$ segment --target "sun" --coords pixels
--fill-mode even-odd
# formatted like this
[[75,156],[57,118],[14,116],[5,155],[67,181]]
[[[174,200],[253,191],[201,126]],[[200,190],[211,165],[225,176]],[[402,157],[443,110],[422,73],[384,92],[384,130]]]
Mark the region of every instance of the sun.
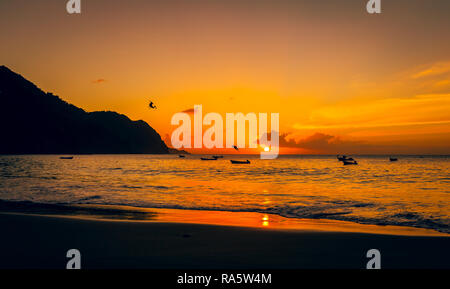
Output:
[[264,146],[264,151],[267,152],[271,151],[270,150],[270,149],[267,145],[265,148]]

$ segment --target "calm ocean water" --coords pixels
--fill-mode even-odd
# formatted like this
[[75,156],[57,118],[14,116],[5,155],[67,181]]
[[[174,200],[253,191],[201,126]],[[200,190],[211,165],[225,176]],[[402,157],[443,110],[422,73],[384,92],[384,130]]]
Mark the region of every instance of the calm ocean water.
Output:
[[[316,218],[342,220],[372,224],[413,226],[433,229],[450,234],[450,156],[425,157],[407,156],[399,157],[399,162],[389,162],[388,156],[357,156],[359,166],[344,166],[333,156],[281,156],[275,160],[261,160],[256,156],[226,156],[216,161],[201,161],[198,155],[192,155],[182,159],[175,155],[89,155],[77,156],[72,160],[62,160],[57,156],[0,156],[0,199],[10,201],[29,201],[39,204],[96,204],[119,205],[154,208],[174,208],[204,210],[243,211],[270,213],[292,218]],[[228,159],[251,159],[251,165],[232,165]]]

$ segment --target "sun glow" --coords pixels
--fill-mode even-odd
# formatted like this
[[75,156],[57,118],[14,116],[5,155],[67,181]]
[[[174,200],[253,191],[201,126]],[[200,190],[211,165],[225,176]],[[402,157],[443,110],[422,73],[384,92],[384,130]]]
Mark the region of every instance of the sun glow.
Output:
[[262,226],[269,226],[269,217],[268,215],[264,215],[262,218]]

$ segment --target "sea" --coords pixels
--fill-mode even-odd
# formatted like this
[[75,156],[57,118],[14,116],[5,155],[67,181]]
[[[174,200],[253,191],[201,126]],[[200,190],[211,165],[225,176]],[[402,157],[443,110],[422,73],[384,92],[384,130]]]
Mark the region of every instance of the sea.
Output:
[[[430,229],[450,234],[450,156],[396,156],[399,161],[391,162],[388,156],[353,156],[359,164],[345,166],[333,155],[283,155],[274,160],[261,160],[258,155],[227,155],[214,161],[200,161],[201,155],[188,155],[184,158],[174,155],[75,155],[73,159],[60,159],[61,155],[9,155],[0,157],[0,200],[2,209],[18,206],[39,207],[55,205],[67,207],[81,205],[108,205],[134,207],[240,212],[254,212],[279,215],[286,218],[339,220],[365,224],[406,226]],[[231,164],[230,160],[250,160],[250,164]]]

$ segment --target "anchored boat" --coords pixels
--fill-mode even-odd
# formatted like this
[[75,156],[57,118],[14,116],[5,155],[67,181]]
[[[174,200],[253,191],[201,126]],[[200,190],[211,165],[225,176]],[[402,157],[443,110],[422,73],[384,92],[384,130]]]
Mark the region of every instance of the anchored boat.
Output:
[[229,161],[233,164],[250,164],[250,161],[249,160],[243,161],[231,160]]

